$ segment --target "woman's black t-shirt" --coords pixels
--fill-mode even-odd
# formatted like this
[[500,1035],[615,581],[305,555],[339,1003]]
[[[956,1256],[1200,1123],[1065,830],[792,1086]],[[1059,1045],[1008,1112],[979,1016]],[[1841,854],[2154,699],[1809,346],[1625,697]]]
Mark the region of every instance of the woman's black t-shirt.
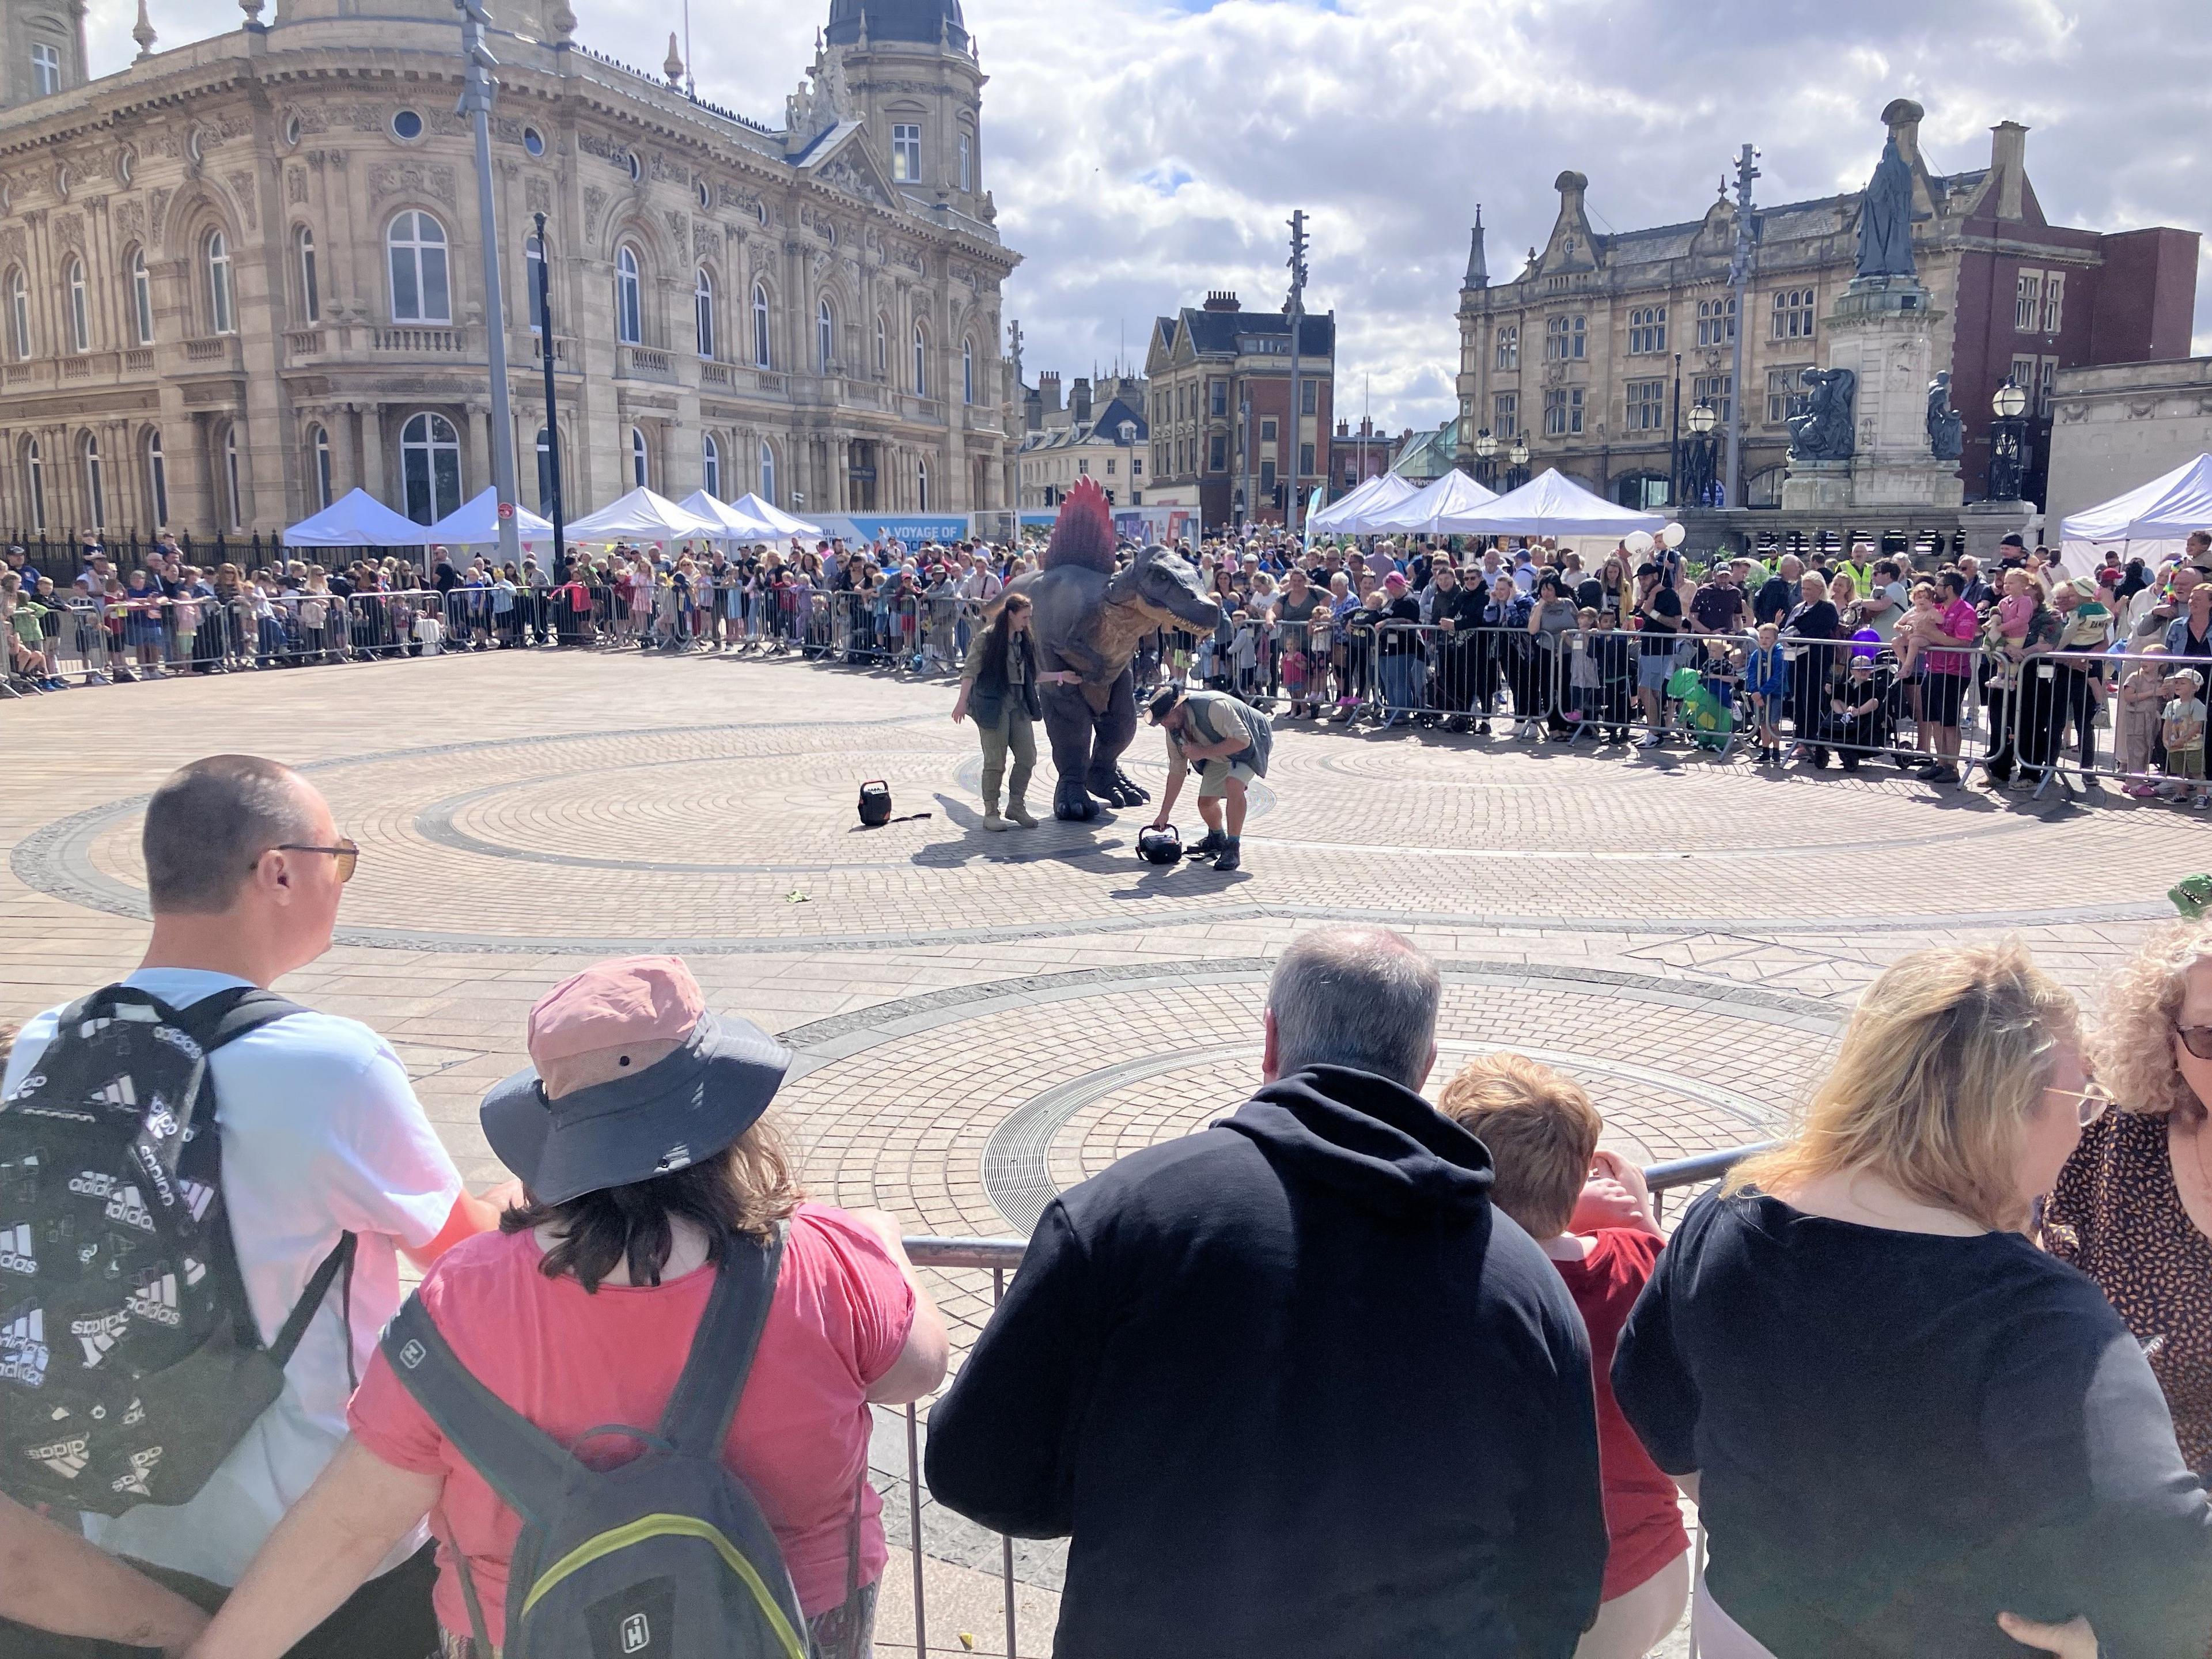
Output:
[[1693,1204],[1623,1329],[1611,1376],[1620,1408],[1662,1469],[1699,1474],[1711,1594],[1749,1633],[1784,1659],[2020,1659],[1994,1620],[2001,1610],[2055,1623],[2086,1615],[2111,1659],[2202,1659],[2212,1634],[2212,1507],[2181,1458],[2163,1396],[2137,1343],[2091,1280],[2012,1232],[1957,1237],[1888,1231],[1807,1215],[1765,1195],[1748,1192]]

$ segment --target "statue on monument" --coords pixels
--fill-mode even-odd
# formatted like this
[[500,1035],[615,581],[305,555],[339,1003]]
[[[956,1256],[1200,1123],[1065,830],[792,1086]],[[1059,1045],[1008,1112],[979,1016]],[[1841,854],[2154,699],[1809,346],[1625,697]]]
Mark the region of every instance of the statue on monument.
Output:
[[1791,417],[1787,422],[1792,437],[1788,456],[1791,461],[1850,461],[1855,452],[1854,404],[1857,375],[1850,369],[1805,370],[1802,383],[1811,395],[1808,413]]
[[1963,447],[1963,417],[1950,404],[1950,373],[1939,371],[1929,385],[1926,426],[1930,451],[1936,460],[1956,461],[1961,458]]
[[1886,143],[1880,162],[1863,194],[1859,222],[1859,245],[1856,276],[1916,276],[1911,240],[1913,179],[1893,133]]

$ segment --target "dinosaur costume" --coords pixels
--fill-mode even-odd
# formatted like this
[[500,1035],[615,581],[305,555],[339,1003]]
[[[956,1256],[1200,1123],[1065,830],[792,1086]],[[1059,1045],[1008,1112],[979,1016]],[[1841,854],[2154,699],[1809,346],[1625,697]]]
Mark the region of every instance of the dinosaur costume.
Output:
[[1037,573],[1018,578],[1006,591],[1027,594],[1034,606],[1031,629],[1042,672],[1074,671],[1079,684],[1051,683],[1042,687],[1045,725],[1058,777],[1054,814],[1062,820],[1091,820],[1101,807],[1139,805],[1151,799],[1119,769],[1119,761],[1133,738],[1137,720],[1131,659],[1143,637],[1161,627],[1208,633],[1220,622],[1220,609],[1204,592],[1192,563],[1164,545],[1146,547],[1125,567],[1116,569],[1116,539],[1103,489],[1096,481],[1085,477],[1069,492]]

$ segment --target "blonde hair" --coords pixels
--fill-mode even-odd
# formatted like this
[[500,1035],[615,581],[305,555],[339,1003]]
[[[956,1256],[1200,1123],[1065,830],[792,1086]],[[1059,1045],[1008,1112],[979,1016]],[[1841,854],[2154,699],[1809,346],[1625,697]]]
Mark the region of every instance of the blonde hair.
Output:
[[1904,957],[1880,976],[1859,1002],[1830,1073],[1816,1092],[1795,1136],[1778,1149],[1740,1164],[1725,1184],[1730,1193],[1751,1187],[1784,1198],[1819,1177],[1850,1171],[1870,1174],[1917,1200],[1956,1212],[1994,1231],[2016,1230],[2027,1219],[2027,1201],[2016,1189],[2014,1173],[2027,1124],[2039,1111],[2061,1047],[2076,1037],[2078,1014],[2074,998],[2036,966],[2023,944],[2015,939],[1990,946],[1933,949]]
[[2101,999],[2101,1019],[2088,1045],[2097,1076],[2124,1109],[2155,1115],[2178,1112],[2185,1121],[2205,1116],[2207,1109],[2180,1072],[2175,1054],[2175,1027],[2189,972],[2201,963],[2212,963],[2212,920],[2176,923],[2156,932],[2111,981]]
[[1809,588],[1815,592],[1821,599],[1828,599],[1831,592],[1831,585],[1826,578],[1819,572],[1808,570],[1798,579],[1801,591]]
[[1570,1077],[1518,1054],[1499,1053],[1472,1059],[1444,1085],[1437,1109],[1484,1142],[1493,1159],[1492,1202],[1538,1240],[1553,1238],[1567,1231],[1602,1130],[1602,1121],[1586,1091]]

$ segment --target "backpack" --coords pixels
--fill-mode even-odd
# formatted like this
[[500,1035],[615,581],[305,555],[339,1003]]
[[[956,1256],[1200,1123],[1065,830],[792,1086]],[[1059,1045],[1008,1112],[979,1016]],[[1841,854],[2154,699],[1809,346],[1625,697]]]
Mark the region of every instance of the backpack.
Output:
[[[411,1296],[381,1340],[392,1370],[452,1444],[523,1522],[510,1565],[502,1659],[807,1659],[808,1632],[782,1553],[756,1499],[721,1458],[772,1300],[785,1243],[781,1226],[771,1245],[728,1234],[714,1287],[683,1370],[656,1431],[615,1425],[591,1430],[575,1449],[560,1444],[497,1398],[463,1365],[419,1302]],[[583,1443],[608,1437],[635,1440],[643,1449],[631,1462],[595,1469],[576,1455]],[[493,1652],[464,1553],[453,1550],[479,1653]]]
[[20,1502],[117,1516],[140,1504],[181,1504],[193,1497],[284,1388],[284,1368],[335,1280],[349,1273],[356,1241],[349,1232],[322,1262],[273,1344],[264,1348],[240,1274],[221,1188],[217,1103],[206,1055],[241,1036],[301,1011],[280,995],[246,988],[217,994],[180,1012],[136,988],[118,985],[94,993],[61,1012],[54,1038],[15,1091],[0,1104],[0,1489]]

